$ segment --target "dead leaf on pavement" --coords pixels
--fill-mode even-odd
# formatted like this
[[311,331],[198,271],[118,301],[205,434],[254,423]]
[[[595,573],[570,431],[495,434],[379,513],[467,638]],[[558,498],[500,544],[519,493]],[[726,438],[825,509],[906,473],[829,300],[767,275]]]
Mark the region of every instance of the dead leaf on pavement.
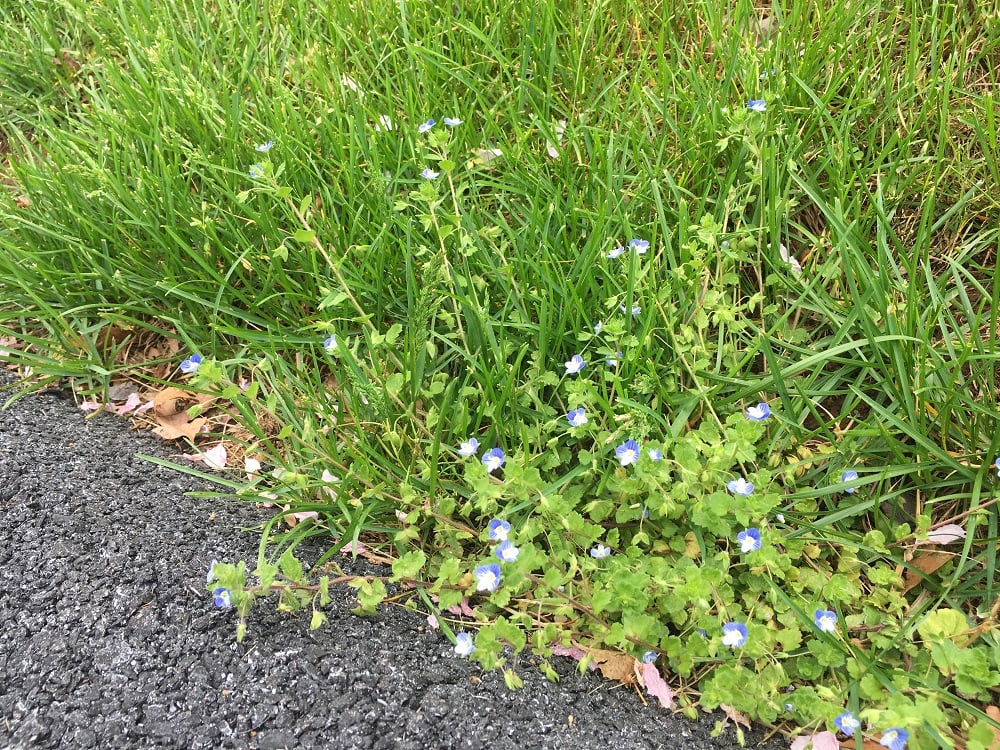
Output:
[[736,724],[741,725],[749,729],[750,727],[750,723],[746,716],[741,713],[731,706],[726,704],[720,704],[720,708],[724,713],[728,719]]
[[654,663],[645,663],[634,659],[634,669],[635,675],[639,682],[651,696],[656,697],[663,708],[669,709],[673,707],[674,692],[663,679]]

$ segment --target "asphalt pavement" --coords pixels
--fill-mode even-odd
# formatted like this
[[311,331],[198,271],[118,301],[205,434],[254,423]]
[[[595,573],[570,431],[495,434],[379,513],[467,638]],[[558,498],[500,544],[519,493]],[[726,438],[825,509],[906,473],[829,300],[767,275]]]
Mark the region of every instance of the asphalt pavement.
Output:
[[[738,747],[733,725],[712,738],[718,714],[694,722],[641,699],[637,691],[577,671],[575,661],[561,657],[553,660],[561,681],[550,684],[524,655],[516,667],[526,686],[510,692],[499,673],[488,673],[454,653],[446,637],[430,629],[423,614],[385,605],[377,618],[361,618],[349,612],[356,604],[353,589],[336,587],[325,626],[310,633],[307,615],[292,616],[265,604],[250,615],[246,640],[236,644],[234,611],[216,609],[203,583],[211,560],[255,564],[258,538],[240,529],[262,520],[262,511],[237,502],[194,498],[185,493],[215,489],[191,477],[135,457],[140,452],[180,461],[181,449],[130,427],[126,420],[106,413],[88,419],[65,392],[27,396],[0,413],[0,748],[304,748],[520,750],[527,748],[619,749],[646,748],[725,749]],[[385,573],[362,561],[354,561],[352,571]],[[746,746],[757,746],[763,733],[750,730]],[[788,742],[775,737],[765,747],[786,748]]]

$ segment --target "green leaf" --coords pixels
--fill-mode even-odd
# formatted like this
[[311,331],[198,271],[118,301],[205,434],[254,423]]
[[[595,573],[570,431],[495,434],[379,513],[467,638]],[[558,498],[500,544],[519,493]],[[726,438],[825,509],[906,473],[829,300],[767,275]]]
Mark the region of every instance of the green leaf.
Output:
[[316,237],[316,232],[302,228],[295,231],[292,236],[295,241],[304,244],[312,244]]
[[424,552],[420,550],[411,550],[395,560],[392,564],[393,574],[391,580],[396,581],[403,579],[412,579],[416,578],[418,574],[426,563],[427,558]]
[[291,549],[284,552],[279,559],[279,565],[282,575],[291,582],[304,582],[304,576],[301,562],[295,557]]
[[321,611],[315,608],[312,612],[309,629],[311,630],[315,630],[322,626],[327,621],[327,616]]

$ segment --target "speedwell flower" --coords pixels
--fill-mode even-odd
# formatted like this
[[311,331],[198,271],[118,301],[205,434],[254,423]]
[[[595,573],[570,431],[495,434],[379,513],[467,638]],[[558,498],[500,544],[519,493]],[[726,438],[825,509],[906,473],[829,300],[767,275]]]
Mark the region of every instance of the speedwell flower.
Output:
[[892,750],[904,750],[909,735],[907,731],[900,728],[895,727],[884,731],[878,743]]
[[628,440],[615,448],[616,457],[622,467],[624,467],[637,462],[639,457],[639,447],[637,441],[633,440]]
[[751,421],[763,421],[770,417],[771,413],[768,403],[762,402],[755,406],[748,407],[745,412],[746,417]]
[[766,101],[763,99],[753,99],[748,101],[748,109],[754,112],[761,113],[766,112]]
[[421,177],[427,180],[431,180],[436,179],[440,173],[428,167],[421,171]]
[[423,123],[418,126],[418,133],[425,133],[431,129],[434,126],[435,122],[432,118]]
[[726,484],[728,491],[736,495],[743,496],[748,496],[752,494],[754,490],[754,485],[741,476],[738,479],[732,480]]
[[564,363],[567,374],[576,374],[580,372],[586,364],[581,355],[577,354],[574,354],[569,361]]
[[814,623],[818,629],[826,633],[835,633],[837,625],[837,615],[834,611],[818,609],[814,614]]
[[663,455],[661,450],[653,448],[648,450],[647,454],[650,460],[654,462],[658,462],[662,460]]
[[202,358],[199,354],[195,353],[181,362],[179,367],[182,373],[191,374],[198,370],[202,362]]
[[[841,478],[841,483],[847,483],[858,479],[858,473],[854,470],[847,470],[842,473]],[[845,492],[851,494],[855,493],[857,488],[852,486],[844,489]]]
[[734,649],[742,647],[746,642],[748,635],[748,630],[746,625],[742,623],[732,622],[728,622],[722,626],[722,643],[727,646]]
[[482,458],[482,462],[486,468],[487,472],[490,473],[503,466],[505,462],[505,456],[503,451],[499,447],[495,447],[484,454]]
[[226,608],[231,605],[230,592],[226,587],[217,587],[213,592],[215,606],[219,608]]
[[510,523],[504,520],[498,519],[492,519],[488,525],[488,536],[491,541],[506,541],[511,528]]
[[[631,309],[631,314],[634,316],[640,314],[641,310],[641,305],[633,305]],[[624,305],[619,305],[619,311],[625,314],[626,310]]]
[[258,152],[265,153],[269,151],[274,145],[274,140],[269,140],[266,142],[255,146],[255,150]]
[[494,592],[498,587],[501,580],[501,570],[499,564],[495,563],[489,563],[477,567],[474,571],[474,575],[477,586],[477,591],[481,591]]
[[646,240],[634,238],[629,241],[629,246],[637,255],[641,255],[645,254],[649,247],[650,243]]
[[606,255],[607,258],[612,259],[616,258],[624,254],[625,250],[624,246],[618,246],[609,251]]
[[463,457],[470,457],[477,454],[479,446],[479,442],[475,437],[467,439],[469,440],[462,442],[458,450],[459,455]]
[[258,179],[264,176],[264,170],[262,165],[258,164],[252,164],[248,170],[249,175],[251,179]]
[[578,427],[587,423],[588,419],[584,408],[580,407],[567,413],[566,417],[569,423],[573,427]]
[[656,651],[649,650],[643,653],[642,662],[646,664],[650,664],[654,663],[658,659],[658,655]]
[[861,726],[860,721],[854,717],[852,712],[846,711],[837,716],[833,721],[839,731],[848,735],[853,735]]
[[599,543],[589,551],[590,556],[596,559],[603,559],[611,555],[611,549],[602,543]]
[[213,559],[211,563],[207,574],[206,583],[211,583],[214,579],[216,574],[215,569],[218,564],[218,560]]
[[470,634],[466,632],[461,632],[456,634],[456,642],[454,648],[454,652],[459,656],[464,657],[468,657],[475,649],[474,641]]
[[443,122],[446,126],[451,127],[455,127],[463,123],[464,121],[458,118],[444,117]]
[[510,540],[504,540],[498,545],[494,551],[494,553],[499,560],[503,562],[513,562],[517,560],[519,553],[519,548],[515,546]]
[[337,341],[335,335],[331,335],[324,340],[323,345],[326,351],[331,353],[335,351],[337,346]]
[[760,531],[754,527],[737,533],[736,540],[740,545],[742,553],[746,554],[760,549],[762,545]]

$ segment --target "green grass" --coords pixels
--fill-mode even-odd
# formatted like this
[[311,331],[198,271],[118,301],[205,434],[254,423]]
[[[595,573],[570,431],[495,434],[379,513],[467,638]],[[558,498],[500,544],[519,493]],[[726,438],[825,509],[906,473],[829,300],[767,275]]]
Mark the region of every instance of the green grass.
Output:
[[[29,388],[60,378],[97,399],[123,377],[138,380],[150,394],[171,382],[218,394],[210,424],[234,446],[285,472],[248,481],[238,494],[255,501],[266,491],[320,518],[286,530],[279,517],[263,531],[261,560],[309,535],[390,542],[411,577],[430,584],[440,606],[473,590],[469,570],[491,554],[482,531],[491,517],[509,518],[524,553],[495,594],[478,598],[477,659],[500,667],[499,643],[547,645],[569,638],[634,654],[653,648],[682,708],[729,703],[759,720],[812,733],[849,707],[873,736],[893,725],[908,730],[912,747],[991,744],[983,712],[1000,685],[996,508],[998,278],[995,272],[1000,211],[996,71],[1000,65],[1000,10],[995,3],[837,1],[824,6],[792,0],[764,11],[739,1],[723,12],[712,2],[305,3],[278,0],[256,7],[0,0],[0,141],[6,153],[0,207],[0,331]],[[471,435],[508,453],[504,471],[493,476],[455,451]],[[629,438],[663,450],[665,461],[618,467],[613,448]],[[738,653],[719,646],[718,627],[732,618],[750,623],[751,643]],[[747,525],[766,530],[758,565],[742,556],[732,539]],[[961,525],[967,536],[942,548],[921,546],[928,529],[948,523]],[[812,609],[836,607],[840,634],[816,637]],[[759,493],[744,502],[724,493],[725,481],[741,474],[754,479]],[[928,548],[954,555],[911,586],[902,577],[926,562]],[[742,410],[764,399],[775,412],[767,423],[747,424]],[[177,363],[194,350],[207,360],[194,380],[178,374]],[[647,255],[606,256],[634,236],[650,240]],[[589,425],[569,430],[563,416],[578,405],[587,408]],[[578,352],[589,362],[581,376],[566,376],[562,363]],[[586,554],[600,540],[616,550],[603,564]],[[841,472],[858,469],[857,493],[845,493]],[[757,44],[763,14],[777,25],[772,38]],[[781,245],[802,264],[799,275],[780,256]],[[765,114],[747,111],[757,97],[767,101]],[[332,495],[323,470],[342,478]]]

